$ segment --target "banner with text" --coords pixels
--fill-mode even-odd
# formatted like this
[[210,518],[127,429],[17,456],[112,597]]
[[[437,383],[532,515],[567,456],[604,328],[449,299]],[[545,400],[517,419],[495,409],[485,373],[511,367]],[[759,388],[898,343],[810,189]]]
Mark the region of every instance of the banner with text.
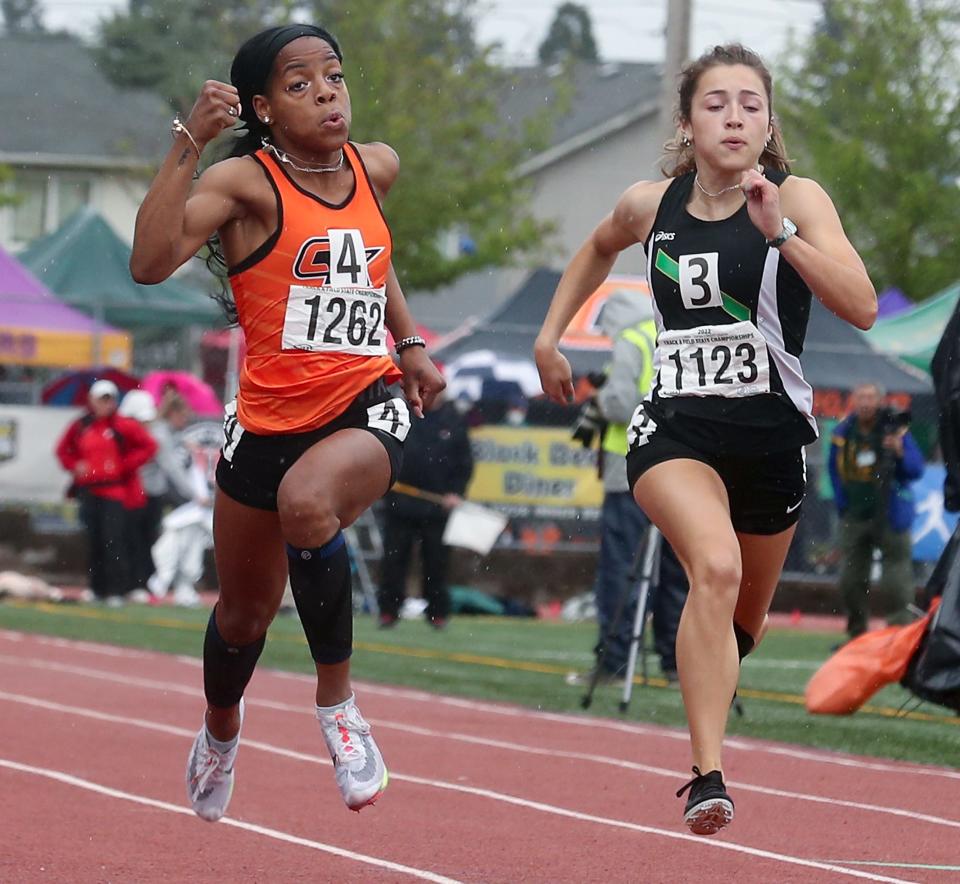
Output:
[[475,466],[473,479],[468,491],[469,500],[492,506],[512,517],[597,520],[603,498],[603,486],[597,475],[597,450],[585,449],[571,437],[568,428],[481,426],[470,430]]

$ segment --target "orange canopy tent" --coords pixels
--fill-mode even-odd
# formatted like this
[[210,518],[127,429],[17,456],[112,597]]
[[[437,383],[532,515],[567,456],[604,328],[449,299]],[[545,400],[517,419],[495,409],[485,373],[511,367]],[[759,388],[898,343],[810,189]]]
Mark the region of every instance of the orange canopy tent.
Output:
[[574,316],[561,340],[561,346],[580,349],[609,351],[612,347],[612,341],[604,335],[600,325],[600,317],[606,300],[616,291],[625,291],[636,293],[638,298],[650,298],[650,293],[646,279],[638,276],[624,276],[612,275],[607,278],[590,296]]

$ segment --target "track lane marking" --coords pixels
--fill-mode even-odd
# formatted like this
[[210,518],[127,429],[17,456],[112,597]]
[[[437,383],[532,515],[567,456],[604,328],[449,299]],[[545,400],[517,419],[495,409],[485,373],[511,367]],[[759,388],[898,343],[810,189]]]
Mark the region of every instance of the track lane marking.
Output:
[[[549,675],[567,675],[569,667],[498,657],[362,641],[354,641],[354,649],[387,655],[444,661]],[[168,618],[152,618],[148,621],[135,621],[121,613],[87,609],[77,609],[68,613],[74,617],[184,631],[202,632],[206,626]],[[950,716],[912,711],[906,712],[899,708],[877,706],[867,703],[861,706],[858,711],[864,714],[890,718],[902,718],[921,721],[929,721],[950,726],[960,726],[960,719]],[[739,687],[738,692],[741,697],[804,706],[805,700],[802,695],[744,687]],[[31,603],[32,609],[62,616],[66,613],[62,606],[45,603]],[[304,637],[279,635],[273,637],[273,641],[306,646]],[[646,680],[646,685],[661,688],[672,687],[666,679],[651,677]],[[635,684],[641,683],[639,679],[634,679]]]
[[[439,731],[415,725],[375,718],[368,718],[369,722],[379,727],[436,739],[446,739],[494,749],[532,755],[594,763],[667,778],[677,781],[689,778],[688,772],[669,769],[611,757],[566,750],[546,749],[450,731]],[[918,822],[960,829],[960,821],[900,808],[790,791],[729,780],[728,785],[749,792],[777,797],[847,808],[905,818]],[[178,727],[126,716],[118,718],[111,714],[55,703],[26,695],[12,693],[0,690],[0,699],[48,709],[60,709],[110,722],[129,723],[177,736],[184,736],[192,739],[195,733]],[[247,698],[248,709],[259,707],[306,717],[312,713],[305,707],[253,696]],[[177,686],[177,692],[201,699],[200,692]],[[123,684],[126,680],[119,675],[110,680]]]
[[825,860],[828,862],[846,865],[896,868],[960,872],[960,865],[947,865],[901,862],[862,861],[854,860]]
[[[256,824],[223,816],[217,823],[299,846],[307,847],[357,862],[400,873],[437,884],[462,884],[458,880],[380,858],[358,853]],[[160,800],[123,791],[71,775],[65,772],[21,763],[10,759],[0,758],[0,767],[19,772],[42,777],[109,797],[195,818],[193,810]]]
[[[546,712],[426,692],[415,689],[385,686],[357,679],[354,684],[367,692],[393,699],[402,698],[418,702],[439,704],[508,717],[528,718],[593,729],[600,728],[633,735],[661,737],[688,743],[689,737],[685,732],[585,716]],[[754,753],[762,752],[820,764],[830,764],[857,769],[899,774],[942,778],[960,781],[960,771],[917,765],[874,762],[841,754],[793,748],[760,741],[750,741],[728,736],[724,742],[724,748]],[[0,654],[0,662],[66,672],[95,678],[116,680],[114,673],[35,658],[17,657]],[[188,689],[134,676],[125,676],[129,684],[198,696],[200,689]],[[258,672],[282,679],[313,685],[316,677],[263,667]],[[173,659],[197,669],[201,662],[195,658],[155,652],[157,657],[166,660]],[[38,642],[59,647],[73,647],[74,639],[43,639]],[[104,645],[112,652],[115,646]],[[141,652],[133,652],[138,658]]]
[[[677,840],[691,842],[705,847],[741,853],[782,863],[833,872],[850,877],[895,884],[912,884],[901,879],[879,876],[833,864],[765,850],[734,842],[710,840],[685,833],[573,810],[493,790],[401,773],[391,772],[391,779],[432,788],[484,798],[560,817]],[[137,727],[189,739],[194,735],[194,731],[169,725],[70,706],[25,696],[0,692],[0,699],[17,702],[61,714],[69,714],[111,723]],[[244,739],[244,745],[271,754],[298,761],[325,766],[333,766],[330,760],[256,740]],[[193,814],[188,809],[178,808],[179,812]]]

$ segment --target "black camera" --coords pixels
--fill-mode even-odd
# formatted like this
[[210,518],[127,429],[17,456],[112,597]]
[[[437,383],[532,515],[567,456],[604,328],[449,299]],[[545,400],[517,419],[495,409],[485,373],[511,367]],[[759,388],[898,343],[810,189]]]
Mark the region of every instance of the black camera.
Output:
[[898,409],[888,406],[879,410],[877,418],[882,435],[887,436],[898,432],[908,427],[911,422],[912,416],[909,410]]
[[[591,397],[584,405],[573,427],[571,435],[573,439],[579,441],[584,448],[590,448],[598,434],[601,438],[608,423],[601,411],[595,397]],[[607,379],[606,372],[589,372],[585,377],[592,386],[598,390],[603,386]]]
[[598,435],[602,436],[607,426],[607,422],[603,415],[595,398],[591,398],[584,405],[573,427],[571,435],[573,439],[579,441],[584,448],[590,448]]

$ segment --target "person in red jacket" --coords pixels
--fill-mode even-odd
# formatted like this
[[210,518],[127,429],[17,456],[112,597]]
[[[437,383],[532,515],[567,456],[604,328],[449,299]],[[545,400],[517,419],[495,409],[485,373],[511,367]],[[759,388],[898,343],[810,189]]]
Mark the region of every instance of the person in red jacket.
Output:
[[86,530],[88,546],[88,566],[91,588],[98,601],[119,600],[128,588],[127,570],[129,557],[125,541],[125,510],[133,501],[144,497],[137,475],[137,469],[154,457],[157,447],[149,433],[136,421],[116,414],[119,396],[116,384],[102,378],[91,386],[88,398],[88,411],[69,425],[56,447],[56,454],[63,467],[74,476],[71,491],[79,503],[80,518]]

